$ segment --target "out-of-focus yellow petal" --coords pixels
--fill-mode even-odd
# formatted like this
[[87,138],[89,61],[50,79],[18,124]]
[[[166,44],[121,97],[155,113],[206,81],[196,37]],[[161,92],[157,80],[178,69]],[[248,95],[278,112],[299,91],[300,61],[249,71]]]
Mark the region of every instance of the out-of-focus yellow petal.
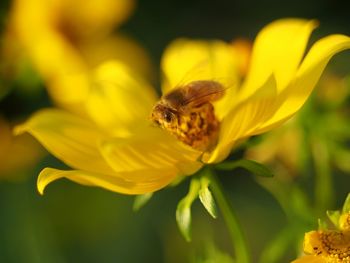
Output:
[[122,64],[116,61],[103,63],[96,71],[94,80],[90,90],[89,96],[86,102],[87,111],[95,122],[102,127],[110,129],[112,132],[120,136],[127,135],[129,131],[145,123],[149,118],[152,108],[156,101],[156,96],[155,92],[149,85],[134,74]]
[[238,66],[239,72],[241,76],[245,76],[247,74],[249,67],[251,59],[252,47],[252,42],[246,39],[242,38],[237,38],[239,39],[234,39],[231,43],[231,45],[233,53],[234,58],[236,58],[238,62]]
[[93,125],[87,121],[76,116],[59,110],[50,109],[46,109],[38,112],[25,123],[15,128],[15,132],[18,133],[28,132],[36,138],[48,151],[68,165],[74,168],[92,172],[110,174],[114,174],[114,172],[105,161],[99,152],[97,146],[104,136],[105,134],[99,130]]
[[292,263],[327,263],[327,261],[322,257],[310,255],[305,255],[307,256],[304,256],[291,262]]
[[261,133],[269,130],[279,125],[294,114],[300,109],[307,99],[315,86],[329,60],[336,54],[346,49],[350,49],[350,38],[343,35],[331,35],[316,42],[312,47],[306,56],[297,72],[295,80],[281,93],[277,99],[281,103],[277,111],[272,118],[271,118],[258,129],[255,134]]
[[[143,172],[144,180],[135,182],[130,182],[123,179],[117,175],[107,175],[99,173],[88,172],[77,170],[72,170],[66,171],[49,168],[45,168],[40,172],[37,182],[37,187],[39,192],[43,194],[45,189],[47,185],[56,180],[62,178],[66,178],[77,183],[84,185],[101,187],[114,192],[125,194],[142,194],[156,191],[166,186],[174,179],[175,175],[174,171],[162,171],[162,176],[158,176],[158,180],[150,180],[146,178],[150,175],[157,171],[148,170]],[[125,173],[123,177],[127,178],[129,174]],[[130,173],[132,176],[133,172]]]
[[[78,35],[83,38],[86,37],[91,37],[95,38],[100,35],[104,35],[110,32],[114,28],[126,20],[130,15],[134,8],[135,4],[135,0],[73,0],[75,1],[67,0],[54,0],[61,3],[61,7],[60,10],[62,18],[66,24],[65,26]],[[48,0],[41,0],[44,1]]]
[[183,85],[196,80],[214,80],[220,82],[226,89],[224,98],[215,103],[216,115],[221,120],[233,103],[239,79],[239,63],[238,58],[234,57],[232,50],[232,46],[221,41],[199,41],[183,39],[178,39],[171,43],[164,53],[161,64],[164,75],[164,80],[162,88],[164,94],[173,88]]
[[8,122],[0,118],[0,164],[0,178],[12,179],[16,180],[19,177],[15,175],[17,175],[19,170],[28,168],[35,165],[38,160],[44,155],[44,150],[32,137],[28,135],[24,135],[16,137],[13,136],[11,128]]
[[276,77],[277,87],[279,91],[285,88],[293,78],[303,56],[310,34],[317,24],[315,21],[311,21],[299,19],[282,19],[271,23],[262,30],[257,37],[254,43],[251,60],[250,69],[241,91],[241,95],[242,99],[248,97],[256,91],[259,87],[263,85],[272,74]]
[[[129,178],[129,180],[142,180],[146,178],[143,171],[148,169],[168,171],[173,170],[177,172],[177,174],[184,175],[192,174],[202,167],[202,163],[196,161],[202,153],[195,150],[190,147],[183,144],[173,137],[157,127],[150,127],[142,131],[138,131],[137,135],[126,139],[113,138],[102,143],[101,148],[103,155],[110,165],[117,172],[133,172],[140,171],[132,175],[136,178]],[[160,179],[161,174],[155,172],[147,177],[150,180]]]
[[148,80],[153,80],[154,75],[152,64],[148,55],[144,49],[139,45],[131,38],[121,34],[111,36],[100,39],[91,39],[91,41],[83,43],[83,45],[80,45],[79,49],[89,67],[90,68],[94,68],[106,61],[111,60],[120,60],[125,64],[134,72],[136,72]]

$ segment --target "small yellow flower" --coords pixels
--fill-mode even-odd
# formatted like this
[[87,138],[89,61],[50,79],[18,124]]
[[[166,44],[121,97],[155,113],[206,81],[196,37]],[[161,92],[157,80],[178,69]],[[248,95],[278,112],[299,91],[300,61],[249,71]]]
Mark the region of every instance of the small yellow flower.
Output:
[[194,41],[182,39],[176,41],[167,48],[162,60],[162,67],[165,77],[162,88],[164,94],[182,83],[201,80],[214,80],[227,87],[225,96],[214,104],[216,116],[220,123],[220,130],[217,144],[211,151],[201,152],[182,143],[165,131],[151,125],[149,119],[150,113],[157,100],[157,96],[152,88],[132,71],[118,62],[110,62],[99,67],[92,78],[94,82],[93,87],[86,100],[86,107],[89,117],[84,119],[61,110],[48,109],[38,112],[28,121],[16,129],[18,133],[27,131],[37,138],[47,149],[74,169],[68,171],[46,168],[40,174],[38,180],[38,188],[41,193],[50,182],[63,177],[85,185],[99,186],[117,192],[129,194],[139,194],[156,191],[170,183],[179,175],[189,175],[200,169],[204,164],[222,162],[237,144],[253,135],[260,134],[281,125],[298,111],[306,101],[331,57],[340,51],[350,48],[350,38],[342,35],[331,35],[316,42],[305,56],[305,50],[309,36],[316,25],[316,21],[309,21],[298,19],[284,19],[271,23],[260,32],[254,44],[248,73],[244,83],[239,83],[238,62],[232,55],[232,46],[220,41]]
[[[144,50],[130,38],[120,34],[112,34],[112,31],[130,15],[134,8],[134,0],[79,0],[75,1],[65,0],[15,0],[12,7],[5,41],[8,42],[3,52],[8,56],[13,53],[12,59],[23,59],[17,55],[19,49],[24,50],[36,69],[43,78],[51,96],[58,105],[76,109],[84,101],[89,91],[89,77],[90,71],[103,61],[113,59],[123,60],[129,66],[149,78],[151,68],[149,59]],[[22,61],[12,62],[20,65]],[[13,50],[19,43],[20,47]]]
[[339,262],[350,263],[350,233],[349,229],[350,221],[350,212],[341,215],[339,222],[339,230],[325,230],[311,231],[305,234],[304,241],[304,251],[307,255],[300,258],[300,259],[293,261],[293,263],[315,262],[320,263],[341,263]]

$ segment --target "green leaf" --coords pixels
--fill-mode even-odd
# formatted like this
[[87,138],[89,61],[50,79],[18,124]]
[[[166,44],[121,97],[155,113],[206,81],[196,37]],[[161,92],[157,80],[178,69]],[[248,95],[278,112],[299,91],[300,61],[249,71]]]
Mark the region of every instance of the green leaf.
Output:
[[210,180],[208,177],[204,176],[202,176],[200,180],[201,186],[199,192],[199,198],[201,202],[207,211],[213,218],[217,218],[217,211],[215,201],[210,190],[209,189]]
[[249,171],[255,175],[265,177],[273,177],[273,174],[269,168],[268,168],[264,165],[255,161],[246,159],[243,159],[235,161],[222,163],[216,166],[217,169],[224,170],[233,170],[237,168],[243,168]]
[[331,222],[338,228],[339,228],[339,223],[340,213],[339,211],[335,211],[327,210],[326,213]]
[[141,195],[137,195],[135,198],[133,206],[133,211],[137,211],[141,208],[146,204],[147,204],[149,200],[150,200],[153,195],[153,193],[148,193]]
[[188,193],[178,204],[176,212],[176,217],[177,223],[181,233],[187,242],[191,241],[191,206],[194,200],[198,197],[198,193],[200,188],[200,184],[198,179],[194,178],[191,182],[189,191]]
[[350,192],[347,196],[347,197],[344,203],[342,211],[343,213],[347,213],[350,212]]

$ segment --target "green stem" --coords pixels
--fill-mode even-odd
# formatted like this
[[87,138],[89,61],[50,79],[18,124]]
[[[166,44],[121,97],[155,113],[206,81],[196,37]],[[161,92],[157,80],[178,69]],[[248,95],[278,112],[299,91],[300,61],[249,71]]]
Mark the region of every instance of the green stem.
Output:
[[211,182],[210,187],[212,191],[216,201],[222,213],[230,235],[236,259],[236,262],[243,263],[249,263],[250,261],[249,253],[245,239],[242,231],[239,224],[232,207],[229,202],[227,197],[224,192],[222,186],[214,172],[211,169]]

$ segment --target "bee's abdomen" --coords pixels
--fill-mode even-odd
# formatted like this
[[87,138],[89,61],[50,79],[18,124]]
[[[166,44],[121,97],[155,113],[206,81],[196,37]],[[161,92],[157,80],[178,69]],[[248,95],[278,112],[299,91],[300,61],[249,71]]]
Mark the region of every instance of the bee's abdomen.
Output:
[[200,106],[193,108],[185,114],[179,116],[178,120],[177,127],[173,132],[179,140],[192,147],[196,149],[204,151],[210,149],[216,143],[219,130],[219,122],[216,118],[214,112],[214,106],[210,103],[205,103]]

